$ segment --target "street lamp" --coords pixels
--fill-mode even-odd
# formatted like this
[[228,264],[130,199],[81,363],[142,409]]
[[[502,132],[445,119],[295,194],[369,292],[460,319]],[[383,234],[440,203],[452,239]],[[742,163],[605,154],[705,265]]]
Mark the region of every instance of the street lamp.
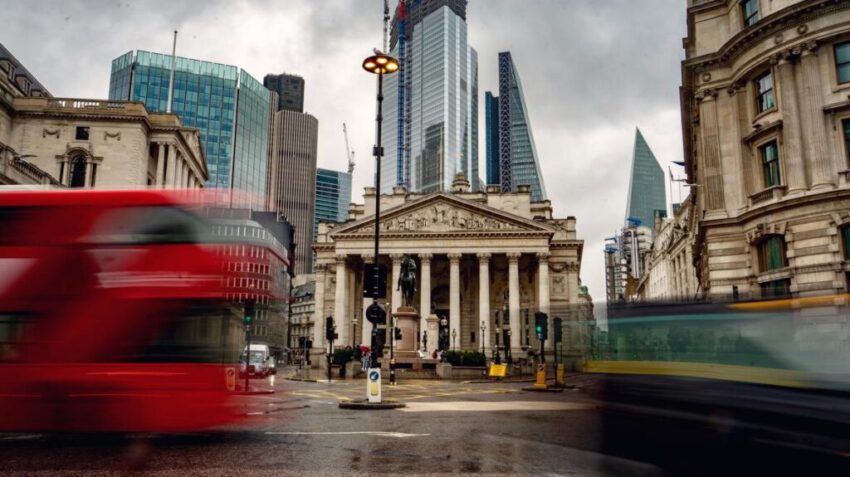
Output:
[[453,350],[456,350],[456,343],[457,331],[456,329],[452,329],[452,334],[451,332],[452,338],[452,346]]
[[[376,54],[365,59],[362,64],[363,69],[370,73],[378,75],[377,93],[376,132],[376,143],[373,149],[373,153],[376,162],[375,189],[376,196],[375,209],[373,272],[376,278],[378,274],[380,216],[380,193],[381,159],[383,155],[383,149],[381,144],[382,128],[383,78],[384,74],[391,74],[399,71],[399,63],[395,58],[376,51]],[[373,337],[373,350],[370,367],[374,367],[377,363]],[[373,332],[371,336],[375,337],[377,325],[373,323]],[[373,304],[377,305],[377,297],[373,297]]]
[[506,345],[506,359],[508,363],[508,364],[512,364],[512,357],[511,344],[510,346],[511,340],[512,331],[509,327],[506,332],[507,336],[506,342],[505,347]]
[[[481,325],[481,331],[480,338],[481,342],[482,354],[485,354],[484,339],[486,329],[486,325],[484,320],[482,320]],[[486,355],[485,355],[485,359],[486,359]]]
[[445,350],[448,346],[448,329],[447,331],[448,320],[443,315],[440,321],[441,326],[438,344],[438,348],[439,348],[441,352],[440,354],[441,362],[446,362]]
[[352,334],[352,347],[356,347],[357,345],[357,327],[358,321],[356,313],[352,318],[352,323],[353,327]]
[[495,316],[495,330],[496,334],[495,347],[495,364],[501,364],[500,345],[500,341],[501,327],[500,322],[499,309],[494,312]]

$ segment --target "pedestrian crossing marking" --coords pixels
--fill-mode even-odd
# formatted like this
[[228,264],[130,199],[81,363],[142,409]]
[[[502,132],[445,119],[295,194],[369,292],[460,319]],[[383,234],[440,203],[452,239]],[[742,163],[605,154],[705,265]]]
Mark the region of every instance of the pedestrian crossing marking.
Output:
[[403,412],[483,412],[506,411],[579,411],[596,409],[594,405],[585,403],[542,401],[508,401],[492,402],[470,401],[454,401],[450,402],[423,402],[407,403],[405,407],[397,410]]

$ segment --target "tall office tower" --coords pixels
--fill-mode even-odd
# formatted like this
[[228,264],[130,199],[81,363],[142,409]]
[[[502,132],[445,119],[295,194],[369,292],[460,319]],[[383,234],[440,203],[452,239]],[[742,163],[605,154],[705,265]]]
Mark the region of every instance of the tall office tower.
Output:
[[503,192],[516,191],[519,184],[531,186],[532,200],[537,201],[547,200],[547,195],[534,141],[520,77],[514,64],[510,52],[500,52],[499,57],[499,96],[494,98],[490,92],[486,93],[488,165],[488,183],[500,185]]
[[305,83],[303,78],[299,76],[284,73],[282,74],[268,74],[264,77],[263,84],[266,88],[277,93],[278,97],[277,110],[285,110],[299,112],[304,112],[304,97]]
[[270,168],[268,188],[269,196],[269,209],[282,215],[295,227],[296,250],[295,255],[295,274],[307,274],[312,272],[312,250],[315,210],[317,142],[318,130],[318,121],[313,115],[292,111],[282,110],[274,113],[272,122]]
[[[209,170],[207,187],[232,188],[248,192],[249,196],[238,196],[240,201],[231,205],[263,211],[267,201],[266,192],[271,93],[249,74],[235,66],[177,57],[175,67],[172,111],[178,115],[184,126],[198,128]],[[142,101],[150,112],[164,112],[168,110],[167,100],[172,56],[139,50],[129,52],[113,60],[110,81],[109,99]]]
[[491,185],[500,184],[499,151],[499,101],[498,96],[494,96],[489,91],[485,93],[485,119],[486,151],[486,184]]
[[639,130],[636,128],[636,132],[626,212],[626,223],[635,226],[642,225],[646,226],[651,230],[654,226],[655,210],[663,211],[666,217],[666,197],[663,171]]
[[316,198],[314,238],[317,232],[319,221],[334,222],[345,222],[348,218],[348,207],[351,202],[352,184],[352,173],[318,168],[316,176]]
[[382,137],[385,153],[381,165],[381,193],[389,193],[394,185],[404,185],[412,192],[430,192],[449,189],[457,173],[463,172],[476,189],[479,184],[478,176],[477,53],[467,44],[466,0],[401,0],[393,18],[389,53],[400,60],[400,71],[385,78],[384,124],[386,132]]

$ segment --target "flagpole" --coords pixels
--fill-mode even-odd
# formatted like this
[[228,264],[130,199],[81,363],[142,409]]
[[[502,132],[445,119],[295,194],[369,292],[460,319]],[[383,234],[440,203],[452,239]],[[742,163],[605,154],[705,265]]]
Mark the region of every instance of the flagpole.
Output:
[[170,75],[169,82],[167,104],[167,108],[166,112],[172,112],[173,90],[174,79],[176,58],[176,44],[178,31],[174,30],[173,46],[172,50],[171,61]]

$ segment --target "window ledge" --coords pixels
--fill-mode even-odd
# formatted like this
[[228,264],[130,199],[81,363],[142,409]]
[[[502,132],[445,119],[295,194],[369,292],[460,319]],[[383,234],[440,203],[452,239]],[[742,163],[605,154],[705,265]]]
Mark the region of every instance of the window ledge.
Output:
[[765,118],[773,113],[778,112],[778,108],[779,107],[775,106],[771,108],[758,113],[753,119],[752,123],[754,127],[756,126],[758,121]]
[[785,191],[787,187],[784,185],[779,185],[775,186],[772,186],[765,189],[749,196],[751,205],[755,205],[755,204],[773,199],[776,200],[781,199],[784,195]]
[[757,277],[757,282],[760,284],[770,282],[777,280],[788,279],[792,277],[792,271],[790,265],[782,268],[765,272],[759,273]]
[[775,121],[764,124],[754,124],[753,131],[742,138],[742,141],[749,144],[782,128],[784,122],[780,119]]

